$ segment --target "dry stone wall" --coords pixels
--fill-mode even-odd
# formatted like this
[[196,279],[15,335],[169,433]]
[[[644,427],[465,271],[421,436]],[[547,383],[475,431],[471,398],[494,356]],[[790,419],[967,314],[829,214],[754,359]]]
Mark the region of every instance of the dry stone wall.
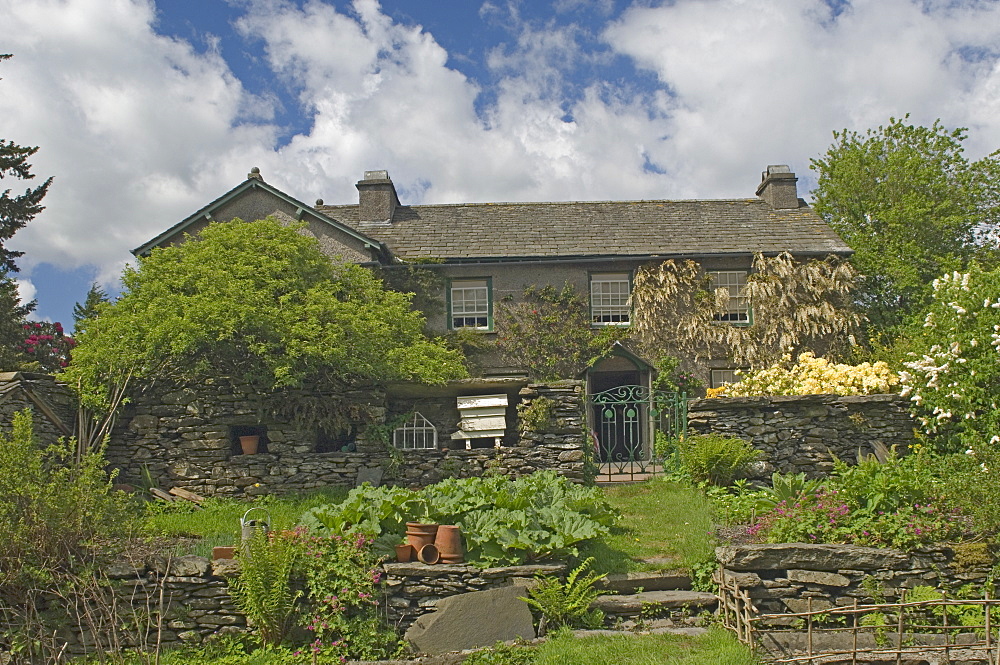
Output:
[[10,434],[14,414],[25,409],[31,410],[36,440],[41,444],[46,445],[54,444],[60,438],[72,432],[75,423],[76,409],[75,397],[70,389],[50,375],[22,372],[0,373],[0,432]]
[[[196,385],[174,386],[153,383],[131,398],[108,447],[109,463],[120,468],[125,481],[138,482],[148,475],[157,485],[167,488],[178,487],[207,496],[219,495],[242,497],[273,493],[304,492],[328,486],[353,486],[366,479],[409,486],[427,485],[449,477],[479,476],[491,471],[517,477],[543,469],[554,469],[573,480],[582,482],[585,473],[584,384],[578,380],[523,387],[513,400],[505,446],[465,449],[463,442],[450,440],[450,432],[457,429],[457,415],[451,422],[439,415],[439,449],[391,451],[387,442],[365,437],[370,425],[383,425],[413,409],[406,399],[391,399],[377,390],[325,396],[329,399],[348,399],[364,405],[365,417],[352,425],[340,439],[315,431],[306,431],[272,416],[246,387],[223,379],[214,379]],[[554,418],[527,431],[517,427],[516,406],[542,398],[554,402]],[[422,408],[433,414],[457,413],[452,395],[421,399]],[[260,434],[262,446],[256,455],[241,455],[237,436],[244,434]]]
[[[238,562],[230,559],[209,560],[201,556],[190,555],[173,558],[158,557],[139,565],[123,561],[105,567],[103,574],[111,584],[101,586],[115,595],[100,602],[67,603],[81,609],[71,613],[71,623],[57,630],[55,650],[60,650],[65,643],[65,653],[77,656],[117,647],[153,649],[158,638],[163,647],[200,644],[226,634],[243,632],[248,629],[246,618],[238,611],[228,590],[229,579],[240,574]],[[381,606],[385,609],[387,623],[401,635],[421,616],[435,610],[437,603],[443,599],[475,591],[515,586],[530,586],[537,574],[560,574],[565,568],[561,565],[533,565],[483,569],[465,565],[427,565],[419,563],[387,563],[383,565]],[[93,608],[116,608],[114,616]],[[5,641],[0,638],[0,662]]]
[[925,548],[914,552],[853,546],[790,543],[778,544],[730,546],[716,548],[716,556],[723,575],[748,593],[755,607],[762,613],[804,612],[811,598],[813,611],[850,606],[856,598],[859,604],[872,603],[871,590],[873,585],[889,603],[898,601],[901,591],[918,586],[927,586],[951,590],[967,585],[981,586],[993,576],[994,554],[985,544]]
[[763,453],[761,461],[755,465],[751,477],[756,480],[769,480],[772,472],[793,473],[804,472],[811,477],[825,475],[833,470],[833,456],[849,462],[856,460],[859,452],[864,455],[871,454],[876,446],[894,447],[904,454],[915,439],[914,430],[915,424],[908,412],[908,401],[898,395],[840,396],[835,395],[718,398],[690,400],[688,408],[688,428],[691,433],[715,433],[743,438]]
[[440,600],[447,597],[470,592],[512,586],[528,587],[533,585],[537,574],[559,575],[566,569],[563,565],[531,565],[489,568],[484,569],[466,565],[454,564],[427,565],[420,563],[387,563],[383,566],[386,574],[385,583],[387,613],[391,624],[404,633],[419,617],[433,611]]

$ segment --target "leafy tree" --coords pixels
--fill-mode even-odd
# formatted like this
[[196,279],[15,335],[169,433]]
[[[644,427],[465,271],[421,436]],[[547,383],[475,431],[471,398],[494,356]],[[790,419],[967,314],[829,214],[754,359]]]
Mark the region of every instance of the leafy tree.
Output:
[[[275,395],[274,408],[294,417],[287,409],[294,399],[292,388],[307,386],[320,393],[336,393],[353,386],[399,381],[441,382],[466,375],[459,353],[423,336],[423,315],[411,310],[409,295],[385,290],[370,272],[356,265],[333,262],[322,253],[316,240],[270,218],[262,221],[216,223],[178,245],[157,249],[123,274],[124,293],[116,302],[103,306],[99,317],[91,320],[80,335],[67,379],[81,385],[84,402],[96,406],[107,402],[113,385],[123,376],[191,381],[210,376],[233,377],[249,382],[261,395]],[[306,418],[313,424],[328,426],[342,423],[359,407],[336,399],[324,399],[324,413],[311,412]]]
[[1000,454],[1000,322],[1000,268],[984,270],[974,263],[966,273],[953,272],[933,281],[931,303],[922,321],[913,323],[905,336],[910,340],[909,361],[901,375],[903,394],[910,397],[917,417],[926,433],[937,436],[938,444],[952,449],[991,450]]
[[607,352],[615,341],[624,337],[624,329],[612,325],[596,331],[592,327],[588,299],[567,282],[561,289],[548,285],[540,288],[532,286],[526,289],[520,302],[505,300],[498,303],[498,314],[496,318],[497,347],[505,361],[527,369],[531,377],[538,380],[572,377],[584,370],[596,358]]
[[74,331],[79,331],[85,321],[96,317],[100,304],[111,302],[106,292],[95,282],[91,286],[83,303],[78,302],[74,304],[73,310],[74,326]]
[[[14,272],[18,270],[13,260],[24,254],[4,248],[4,243],[45,208],[39,204],[47,192],[52,180],[51,177],[34,189],[28,188],[22,195],[12,196],[10,187],[0,192],[0,271]],[[29,180],[35,177],[27,160],[38,151],[38,147],[24,147],[7,140],[0,138],[0,181],[11,176],[23,180]],[[10,58],[10,54],[0,54],[0,61]]]
[[947,130],[938,119],[931,127],[908,125],[906,116],[862,133],[845,130],[833,133],[835,142],[821,158],[812,160],[811,168],[818,173],[818,184],[814,194],[816,211],[833,226],[856,252],[852,260],[863,276],[857,298],[869,321],[873,338],[893,339],[907,315],[921,311],[931,297],[930,281],[945,272],[961,268],[982,249],[982,233],[995,229],[1000,213],[1000,151],[973,163],[962,155],[966,129]]
[[21,302],[15,282],[4,272],[0,270],[0,371],[10,371],[19,369],[27,359],[19,347],[26,337],[23,326],[27,324],[27,316],[34,310],[36,303],[32,301],[25,303]]
[[71,351],[76,343],[73,337],[65,335],[64,329],[60,323],[40,322],[23,322],[21,336],[22,340],[17,344],[17,350],[21,352],[25,358],[22,369],[30,371],[37,371],[51,373],[60,371],[68,365]]

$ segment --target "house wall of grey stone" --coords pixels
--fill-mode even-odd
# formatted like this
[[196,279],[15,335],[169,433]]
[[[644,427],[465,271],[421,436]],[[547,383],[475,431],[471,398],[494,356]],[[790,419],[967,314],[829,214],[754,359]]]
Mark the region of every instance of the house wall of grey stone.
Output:
[[761,460],[753,468],[751,479],[767,481],[773,472],[792,473],[804,472],[812,478],[832,472],[834,456],[849,463],[856,461],[858,454],[870,456],[878,445],[905,454],[915,439],[914,422],[908,412],[909,401],[897,395],[840,396],[832,395],[801,396],[739,397],[689,400],[688,409],[688,433],[714,433],[742,438],[762,452]]
[[[247,221],[253,221],[273,216],[286,225],[297,224],[300,220],[300,214],[295,206],[274,196],[268,192],[258,188],[246,192],[242,195],[228,202],[213,212],[212,222],[225,222],[237,218]],[[317,239],[323,252],[329,256],[348,262],[363,263],[372,260],[372,252],[361,242],[347,234],[339,231],[325,222],[320,221],[307,214],[301,221],[305,221],[306,225],[302,230],[303,234]],[[209,219],[189,225],[183,232],[179,232],[167,238],[161,245],[175,244],[183,241],[185,235],[195,235],[209,225]]]
[[748,593],[758,612],[771,614],[805,612],[810,598],[814,611],[851,606],[855,600],[861,605],[873,603],[870,590],[873,585],[884,597],[886,602],[898,602],[903,591],[918,586],[929,586],[951,591],[970,584],[978,588],[991,579],[995,558],[990,548],[983,544],[923,548],[914,552],[853,546],[792,543],[785,544],[725,546],[715,549],[722,575]]
[[[55,444],[59,438],[72,434],[75,425],[77,408],[75,396],[68,386],[58,382],[52,375],[21,372],[0,373],[0,431],[7,435],[11,433],[14,413],[27,409],[31,411],[35,438],[40,445],[48,445]],[[53,416],[61,423],[62,427],[53,420]],[[46,407],[44,410],[39,402]]]
[[[484,446],[466,450],[464,441],[453,441],[449,436],[459,428],[455,394],[433,394],[387,398],[381,391],[363,391],[350,395],[329,395],[329,399],[351,398],[368,404],[372,418],[355,423],[356,438],[352,449],[322,452],[319,432],[303,430],[270,414],[246,388],[222,379],[181,387],[159,383],[146,386],[125,407],[108,448],[108,462],[122,470],[122,480],[139,483],[147,473],[160,488],[178,487],[204,495],[251,496],[272,493],[306,492],[329,486],[354,487],[360,480],[381,476],[383,483],[422,487],[449,477],[471,477],[494,471],[515,477],[550,468],[577,482],[584,480],[584,384],[579,380],[527,386],[515,380],[511,398],[511,414],[503,447],[497,449],[489,439]],[[372,439],[366,427],[385,423],[410,413],[416,407],[438,427],[439,447],[433,450],[404,450],[392,453],[387,442]],[[519,430],[515,405],[543,397],[555,401],[556,418],[533,431]],[[257,428],[263,434],[261,451],[254,455],[241,455],[237,437],[246,428]],[[481,394],[498,387],[481,385],[477,388],[453,386],[452,393]]]

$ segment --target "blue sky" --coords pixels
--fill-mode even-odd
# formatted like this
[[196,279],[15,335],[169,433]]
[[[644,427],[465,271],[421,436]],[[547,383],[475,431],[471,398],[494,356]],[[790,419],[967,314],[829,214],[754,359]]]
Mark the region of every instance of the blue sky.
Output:
[[766,164],[787,163],[799,174],[801,193],[813,187],[809,163],[829,146],[833,129],[866,129],[909,112],[916,123],[969,127],[968,156],[976,158],[1000,148],[1000,1],[996,0],[597,0],[514,1],[498,0],[294,0],[0,0],[4,51],[16,56],[0,66],[0,137],[42,148],[33,160],[38,177],[55,176],[44,212],[9,243],[25,253],[18,276],[24,297],[38,297],[38,317],[69,322],[71,309],[95,279],[112,292],[131,250],[241,182],[252,166],[259,166],[267,181],[305,201],[352,202],[363,170],[388,169],[405,204],[430,202],[750,197]]

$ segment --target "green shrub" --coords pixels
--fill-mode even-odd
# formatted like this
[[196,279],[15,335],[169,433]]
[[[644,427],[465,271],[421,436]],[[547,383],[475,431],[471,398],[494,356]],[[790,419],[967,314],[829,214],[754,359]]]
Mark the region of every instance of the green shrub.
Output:
[[537,584],[528,591],[529,597],[522,599],[541,614],[544,630],[555,630],[563,627],[576,628],[599,628],[603,624],[604,616],[603,612],[589,607],[601,593],[593,586],[606,576],[592,571],[584,573],[595,562],[592,557],[586,559],[567,575],[566,582],[561,582],[557,577],[544,575],[537,578]]
[[0,540],[0,598],[17,603],[24,602],[24,594],[33,587],[49,585],[58,573],[69,572],[74,564],[82,566],[94,560],[111,537],[127,533],[134,524],[125,496],[111,491],[111,478],[104,470],[106,463],[102,449],[78,451],[75,440],[63,440],[52,446],[42,447],[35,441],[31,411],[25,410],[14,415],[11,435],[0,434]]
[[679,441],[679,453],[681,465],[686,473],[696,482],[706,482],[714,485],[725,486],[730,484],[738,477],[745,474],[750,464],[760,456],[760,452],[754,449],[748,442],[736,437],[727,437],[717,434],[706,434],[687,437]]
[[514,565],[547,558],[576,557],[581,543],[606,536],[617,515],[598,489],[575,484],[553,471],[542,471],[516,479],[500,476],[446,480],[418,491],[401,488],[364,486],[352,490],[344,502],[312,509],[304,514],[301,523],[312,529],[323,529],[325,533],[366,533],[398,543],[409,520],[461,525],[466,547],[466,560],[477,565]]
[[861,459],[853,466],[836,459],[834,473],[819,489],[779,501],[750,528],[750,535],[765,542],[851,543],[864,546],[908,549],[961,537],[965,525],[941,497],[943,485],[936,479],[931,461],[922,453],[899,458],[893,451],[882,463],[873,456]]

